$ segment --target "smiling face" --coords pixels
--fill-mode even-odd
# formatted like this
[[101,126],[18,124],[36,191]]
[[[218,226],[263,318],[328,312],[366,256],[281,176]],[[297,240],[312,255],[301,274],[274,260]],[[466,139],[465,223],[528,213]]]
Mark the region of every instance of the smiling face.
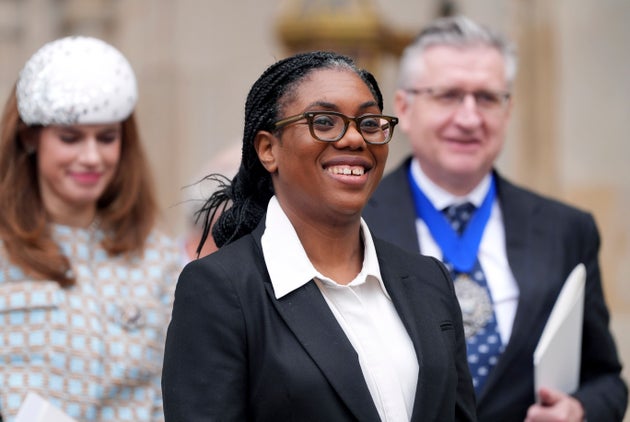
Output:
[[[312,137],[305,118],[281,129],[275,133],[260,132],[256,138],[256,147],[260,160],[271,175],[276,196],[287,215],[311,221],[321,221],[328,224],[350,220],[358,221],[363,207],[381,179],[388,152],[388,145],[368,145],[352,122],[342,139],[335,142],[321,142]],[[289,95],[290,99],[284,103],[279,117],[281,119],[308,111],[336,111],[355,118],[366,114],[382,114],[375,99],[365,82],[352,71],[344,69],[321,69],[312,72],[300,82]]]
[[[491,169],[502,147],[509,118],[511,103],[500,109],[489,113],[478,107],[473,96],[468,95],[455,107],[445,107],[429,95],[411,95],[400,89],[396,94],[395,105],[401,129],[410,139],[414,155],[420,162],[422,169],[433,182],[455,195],[464,195],[474,188]],[[497,49],[484,46],[460,48],[451,46],[435,46],[427,48],[423,56],[422,69],[407,89],[444,88],[469,92],[496,92],[507,91],[508,87],[505,71],[505,62]]]
[[95,216],[97,202],[114,176],[120,159],[121,145],[121,123],[100,125],[46,126],[40,132],[37,144],[37,164],[39,185],[43,203],[54,221],[66,224],[83,226],[89,224]]

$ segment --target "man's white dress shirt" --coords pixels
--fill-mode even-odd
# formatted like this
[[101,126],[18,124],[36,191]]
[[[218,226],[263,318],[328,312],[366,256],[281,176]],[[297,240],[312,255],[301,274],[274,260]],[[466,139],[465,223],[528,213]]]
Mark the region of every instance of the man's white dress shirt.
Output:
[[[477,255],[485,275],[492,299],[502,344],[506,345],[510,338],[519,296],[519,289],[508,262],[505,241],[505,233],[501,211],[497,198],[492,205],[491,214],[484,231]],[[470,202],[477,207],[481,205],[490,187],[491,175],[487,175],[476,188],[464,197],[457,197],[444,190],[431,181],[423,172],[417,160],[413,159],[411,163],[411,170],[413,178],[422,191],[437,210],[441,210],[451,205]],[[443,260],[443,253],[432,236],[425,222],[417,217],[416,224],[421,253]]]

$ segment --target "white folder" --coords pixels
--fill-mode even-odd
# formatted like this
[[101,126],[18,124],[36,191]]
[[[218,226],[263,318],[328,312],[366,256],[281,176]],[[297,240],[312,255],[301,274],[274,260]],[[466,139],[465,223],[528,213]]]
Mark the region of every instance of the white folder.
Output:
[[32,392],[28,392],[16,416],[15,422],[78,422],[66,414],[36,393]]
[[561,290],[544,329],[534,354],[534,370],[535,392],[537,398],[540,387],[548,387],[570,394],[577,390],[579,385],[581,354],[585,284],[586,278],[586,270],[584,264],[580,263],[572,271],[567,278]]

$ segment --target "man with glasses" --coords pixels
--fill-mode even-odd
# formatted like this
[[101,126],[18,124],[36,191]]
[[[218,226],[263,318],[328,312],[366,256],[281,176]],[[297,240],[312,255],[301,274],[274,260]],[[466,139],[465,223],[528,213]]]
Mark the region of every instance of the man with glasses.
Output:
[[[622,421],[627,403],[627,388],[620,376],[621,366],[614,341],[608,327],[609,316],[602,289],[598,259],[599,235],[592,215],[510,184],[493,167],[503,145],[512,106],[512,91],[517,65],[515,49],[501,36],[464,17],[440,18],[425,28],[403,54],[395,103],[400,128],[410,139],[413,155],[384,179],[364,210],[364,218],[375,235],[405,248],[443,259],[452,276],[464,318],[469,365],[476,393],[479,420],[488,422],[560,420],[569,421]],[[534,390],[533,353],[564,280],[578,263],[585,263],[587,274],[579,388],[570,395],[551,389]]]

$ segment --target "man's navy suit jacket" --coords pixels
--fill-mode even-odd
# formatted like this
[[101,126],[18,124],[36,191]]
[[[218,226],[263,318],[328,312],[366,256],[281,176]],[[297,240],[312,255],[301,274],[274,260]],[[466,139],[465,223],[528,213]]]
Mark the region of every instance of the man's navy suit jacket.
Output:
[[[609,330],[609,316],[602,289],[598,256],[600,242],[598,230],[591,215],[556,201],[538,195],[509,183],[495,172],[498,199],[503,218],[508,262],[520,290],[520,296],[510,339],[495,368],[491,371],[484,387],[477,398],[477,415],[481,422],[523,422],[529,406],[535,402],[533,371],[533,354],[542,331],[565,279],[578,263],[583,262],[587,268],[580,387],[574,395],[584,406],[589,421],[621,421],[627,405],[627,388],[620,376],[621,366],[614,341]],[[364,217],[374,235],[416,253],[420,252],[416,224],[416,212],[408,180],[409,158],[384,178],[364,210]]]

